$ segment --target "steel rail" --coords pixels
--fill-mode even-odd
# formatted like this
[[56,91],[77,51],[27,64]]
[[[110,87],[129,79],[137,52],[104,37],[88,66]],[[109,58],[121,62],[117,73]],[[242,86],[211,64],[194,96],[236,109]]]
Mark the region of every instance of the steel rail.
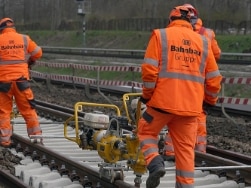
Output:
[[43,146],[38,144],[34,144],[28,139],[18,135],[14,134],[13,134],[12,138],[15,144],[19,143],[18,144],[23,148],[28,148],[30,153],[36,152],[39,156],[46,155],[46,159],[49,160],[54,160],[57,164],[57,166],[60,166],[65,165],[66,169],[74,169],[77,174],[80,178],[81,181],[83,181],[85,176],[88,176],[89,180],[93,182],[99,182],[101,183],[103,187],[116,188],[134,188],[134,186],[130,185],[127,183],[120,180],[116,180],[113,184],[108,179],[102,178],[100,178],[99,172],[95,170],[88,166],[80,164],[78,161],[75,161],[68,157],[63,156],[58,153]]
[[238,153],[238,154],[235,152],[227,150],[219,149],[213,146],[208,145],[207,148],[207,152],[213,155],[216,155],[220,157],[227,158],[234,161],[248,165],[251,165],[251,156],[245,155]]
[[[55,54],[74,55],[102,57],[111,57],[124,58],[139,59],[143,59],[145,51],[145,50],[122,49],[112,49],[92,48],[82,48],[58,47],[42,46],[43,52],[49,54]],[[220,64],[231,64],[246,65],[250,65],[251,63],[251,53],[232,53],[222,52],[221,57],[221,59],[217,62]]]
[[[3,187],[8,187],[12,188],[16,187],[17,188],[27,188],[28,186],[21,181],[21,180],[14,176],[8,171],[0,169],[0,180],[1,184],[4,184],[5,186]],[[0,184],[0,188],[1,186]]]
[[[229,177],[234,178],[232,179],[236,178],[237,169],[229,170],[227,172],[227,167],[230,166],[243,166],[243,168],[239,169],[238,170],[243,178],[244,178],[246,183],[251,184],[251,178],[250,173],[251,175],[251,169],[248,164],[243,163],[239,162],[243,157],[241,154],[233,153],[234,152],[220,150],[215,148],[214,152],[211,155],[210,151],[212,150],[207,150],[208,153],[201,153],[196,151],[196,164],[200,166],[202,161],[206,162],[206,166],[213,167],[211,166],[215,166],[215,167],[219,166],[219,163],[222,167],[222,169],[221,173],[223,172]],[[215,171],[219,173],[220,171],[219,169],[215,170],[212,168],[211,171]],[[249,158],[249,163],[250,165],[251,159],[251,158]],[[238,161],[230,160],[233,159],[233,158],[237,160]],[[222,166],[226,166],[226,168],[225,168]],[[223,154],[224,152],[224,156]],[[246,165],[246,169],[245,167]]]

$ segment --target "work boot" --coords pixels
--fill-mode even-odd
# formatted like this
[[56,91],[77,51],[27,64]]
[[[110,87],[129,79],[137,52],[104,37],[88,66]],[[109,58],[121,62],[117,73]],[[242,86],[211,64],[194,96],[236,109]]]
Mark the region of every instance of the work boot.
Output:
[[41,138],[36,138],[30,141],[35,144],[44,145],[43,143],[43,139]]
[[31,142],[35,144],[44,145],[43,142],[43,138],[41,134],[36,134],[34,135],[29,135],[30,139]]
[[165,169],[164,162],[163,158],[159,155],[153,159],[147,167],[147,168],[149,172],[149,176],[147,180],[146,181],[146,188],[156,188],[160,183],[160,178],[164,176],[166,172]]
[[11,141],[10,143],[6,144],[0,144],[0,147],[7,148],[11,149],[9,148],[15,148],[15,146],[16,146],[14,142]]

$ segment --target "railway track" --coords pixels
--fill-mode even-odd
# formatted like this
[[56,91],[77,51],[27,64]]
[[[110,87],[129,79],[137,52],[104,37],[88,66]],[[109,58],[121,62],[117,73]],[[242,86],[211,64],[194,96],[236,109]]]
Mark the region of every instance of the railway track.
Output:
[[[15,146],[10,151],[21,159],[20,164],[14,166],[13,175],[9,176],[7,172],[0,172],[0,179],[8,183],[14,183],[9,187],[37,187],[41,188],[48,187],[91,187],[96,188],[100,187],[107,188],[117,187],[122,188],[145,187],[145,183],[147,176],[147,172],[140,177],[134,174],[132,170],[126,168],[127,161],[123,160],[112,166],[105,166],[104,161],[96,150],[86,149],[83,150],[77,143],[65,138],[65,128],[67,128],[67,135],[73,139],[76,135],[76,131],[74,126],[65,126],[65,121],[74,113],[73,109],[65,108],[60,106],[38,101],[37,109],[40,117],[40,121],[44,136],[43,141],[44,145],[34,144],[27,136],[24,120],[20,116],[12,120],[14,131],[13,139]],[[251,158],[247,156],[208,146],[206,154],[196,152],[196,168],[195,182],[196,188],[222,187],[237,188],[243,187],[248,188],[251,183],[251,169],[249,165],[251,164]],[[167,172],[165,177],[161,179],[161,183],[159,187],[174,187],[174,164],[170,162],[166,162]]]
[[[56,55],[54,54],[73,55],[85,56],[96,57],[110,57],[114,58],[114,57],[118,58],[137,59],[143,59],[145,51],[145,50],[122,49],[112,49],[92,48],[76,48],[62,47],[58,47],[42,46],[43,52],[46,54],[51,54]],[[237,61],[239,65],[248,65],[250,64],[250,60],[251,54],[249,53],[227,53],[223,52],[221,56],[221,58],[218,63],[223,64],[236,64]]]

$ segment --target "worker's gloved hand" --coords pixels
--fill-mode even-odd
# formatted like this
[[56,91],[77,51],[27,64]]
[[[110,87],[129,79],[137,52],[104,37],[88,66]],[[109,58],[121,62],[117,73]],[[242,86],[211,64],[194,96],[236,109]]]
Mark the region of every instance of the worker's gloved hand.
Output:
[[214,107],[214,105],[212,105],[204,101],[203,100],[203,104],[202,108],[203,106],[203,111],[207,114],[211,113],[210,112],[210,108]]
[[144,104],[145,104],[151,99],[146,99],[141,96],[139,100]]
[[28,61],[28,66],[29,70],[34,64],[35,66],[36,61],[35,61],[30,58]]

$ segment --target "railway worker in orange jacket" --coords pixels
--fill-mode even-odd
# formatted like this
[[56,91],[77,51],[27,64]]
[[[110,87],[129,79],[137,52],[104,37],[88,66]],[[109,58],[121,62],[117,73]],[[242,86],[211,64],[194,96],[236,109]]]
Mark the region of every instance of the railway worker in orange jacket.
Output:
[[191,16],[191,23],[194,29],[194,31],[209,38],[209,39],[211,42],[211,46],[214,56],[217,62],[220,58],[221,54],[221,50],[215,37],[215,33],[212,29],[204,27],[203,24],[202,20],[198,17],[198,10],[194,8],[191,4],[185,4],[182,6],[186,6],[188,8],[192,15]]
[[[198,11],[190,4],[184,4],[185,7],[188,8],[191,14],[191,23],[195,32],[196,32],[207,37],[211,42],[211,46],[214,56],[217,62],[219,59],[221,54],[221,50],[215,38],[215,34],[213,30],[208,28],[203,27],[202,21],[198,16]],[[201,152],[206,153],[207,138],[206,121],[206,108],[198,117],[198,130],[195,148],[196,151],[200,151]],[[174,154],[174,148],[173,150],[172,140],[169,133],[168,132],[165,139],[164,158],[166,160],[173,160],[175,159]]]
[[142,70],[142,78],[143,84],[141,101],[148,107],[139,121],[137,134],[139,138],[141,150],[143,153],[149,173],[146,183],[146,188],[154,188],[158,186],[160,182],[160,178],[165,175],[164,160],[159,154],[158,145],[158,136],[163,127],[168,126],[172,138],[176,160],[176,188],[194,188],[194,159],[195,157],[194,150],[197,131],[197,116],[201,114],[203,100],[210,105],[215,105],[220,88],[221,76],[211,48],[211,42],[205,37],[200,35],[193,31],[192,25],[190,23],[190,12],[185,6],[176,6],[170,13],[169,17],[170,23],[166,28],[153,30],[145,53],[144,60],[141,66]]
[[4,147],[10,147],[11,141],[12,131],[12,127],[10,124],[10,117],[12,109],[14,99],[18,109],[21,114],[26,122],[27,130],[28,135],[39,135],[43,132],[40,127],[37,114],[35,110],[35,103],[33,93],[30,87],[29,80],[29,69],[28,67],[35,63],[36,60],[42,56],[42,50],[29,36],[18,33],[15,28],[14,21],[10,18],[4,18],[0,20],[0,89],[0,145]]

